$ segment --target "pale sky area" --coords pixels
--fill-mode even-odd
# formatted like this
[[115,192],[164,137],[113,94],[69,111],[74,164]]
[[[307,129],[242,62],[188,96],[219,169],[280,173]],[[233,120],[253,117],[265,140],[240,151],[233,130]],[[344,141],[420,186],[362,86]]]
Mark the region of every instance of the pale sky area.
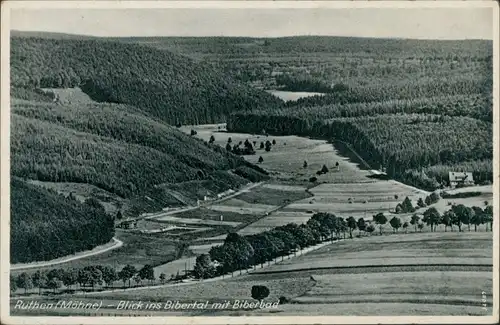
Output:
[[493,12],[491,8],[441,8],[397,9],[390,8],[380,9],[368,8],[346,9],[324,9],[78,9],[45,9],[39,10],[13,9],[11,13],[11,29],[25,31],[42,31],[99,36],[233,36],[274,37],[300,35],[315,35],[412,38],[421,39],[493,39]]

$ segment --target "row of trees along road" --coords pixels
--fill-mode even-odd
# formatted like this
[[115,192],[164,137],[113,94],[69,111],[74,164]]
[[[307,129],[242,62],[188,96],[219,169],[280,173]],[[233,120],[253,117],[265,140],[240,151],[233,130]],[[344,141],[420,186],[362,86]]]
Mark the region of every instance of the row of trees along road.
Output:
[[335,240],[343,234],[344,240],[348,231],[350,238],[353,238],[353,231],[359,229],[359,237],[363,233],[373,233],[375,229],[374,224],[379,225],[379,234],[383,235],[383,227],[388,221],[394,232],[398,232],[401,227],[407,232],[411,225],[415,227],[415,232],[424,230],[425,225],[430,226],[431,233],[436,231],[436,226],[441,224],[445,226],[445,232],[449,226],[453,232],[454,225],[458,227],[459,232],[463,231],[463,225],[467,225],[469,230],[473,224],[476,232],[479,225],[485,224],[488,231],[488,223],[492,232],[493,214],[492,206],[488,205],[483,210],[479,207],[467,207],[461,204],[452,206],[450,210],[441,215],[434,206],[429,208],[421,215],[413,214],[409,222],[403,222],[399,217],[395,216],[388,220],[387,216],[382,213],[375,214],[371,222],[360,218],[356,220],[353,216],[346,219],[327,213],[317,213],[305,224],[298,225],[291,223],[257,234],[246,236],[241,236],[235,233],[229,233],[223,244],[211,248],[209,254],[203,254],[197,257],[194,274],[198,278],[204,279],[222,275],[236,271],[256,267],[279,257],[283,259],[286,255],[306,247],[330,240]]
[[[137,285],[148,284],[154,284],[156,280],[153,266],[148,264],[139,269],[132,265],[127,265],[117,272],[113,267],[98,265],[85,267],[80,269],[74,268],[67,269],[61,268],[44,271],[39,270],[31,274],[26,272],[21,273],[16,276],[11,274],[10,279],[10,288],[11,292],[15,292],[19,289],[24,289],[25,293],[37,287],[40,295],[45,288],[51,290],[55,293],[64,286],[68,290],[74,290],[78,285],[81,290],[93,290],[98,286],[114,287],[115,282],[121,280],[124,288],[127,284],[130,288],[133,280]],[[163,272],[158,278],[162,284],[168,280]],[[170,279],[174,279],[176,275],[172,275]]]
[[[342,236],[346,239],[346,232],[353,239],[353,231],[359,229],[359,237],[362,232],[370,234],[374,232],[375,228],[372,222],[359,218],[350,217],[345,220],[330,213],[317,213],[305,224],[299,225],[292,223],[262,233],[246,236],[241,236],[235,233],[229,234],[222,245],[212,247],[209,254],[203,254],[197,257],[193,273],[198,278],[210,278],[239,270],[246,269],[252,266],[261,265],[278,257],[294,253],[302,249],[328,240],[333,241]],[[74,286],[79,285],[80,289],[99,286],[113,287],[115,281],[121,280],[124,287],[133,281],[138,285],[142,285],[144,280],[149,284],[154,284],[156,279],[152,265],[146,265],[139,270],[131,265],[126,265],[119,273],[112,267],[98,265],[85,267],[81,269],[55,269],[45,272],[37,271],[32,274],[24,272],[16,276],[10,275],[10,286],[11,292],[16,292],[19,288],[24,289],[25,293],[34,288],[38,288],[40,295],[43,289],[49,289],[55,292],[63,286],[71,290]],[[406,233],[411,225],[421,232],[426,225],[430,227],[431,232],[436,231],[436,225],[444,225],[446,231],[449,226],[452,232],[455,225],[459,232],[463,231],[463,225],[467,225],[469,232],[473,224],[475,232],[482,223],[492,231],[493,215],[493,209],[490,204],[483,209],[479,207],[467,207],[461,204],[455,205],[441,215],[435,207],[430,207],[424,212],[422,217],[415,213],[411,217],[410,222],[402,222],[400,218],[395,216],[390,219],[389,223],[395,233],[402,227]],[[389,220],[382,212],[373,216],[373,223],[379,226],[380,235],[383,235],[383,227]],[[166,282],[166,276],[163,272],[158,278],[162,284]],[[169,280],[175,279],[173,274]],[[216,260],[218,264],[211,262]]]

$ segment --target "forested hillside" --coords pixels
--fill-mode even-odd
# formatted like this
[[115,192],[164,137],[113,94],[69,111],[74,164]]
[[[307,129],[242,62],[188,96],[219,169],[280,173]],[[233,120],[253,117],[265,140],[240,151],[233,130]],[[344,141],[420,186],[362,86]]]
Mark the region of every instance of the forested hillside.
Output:
[[[337,100],[330,101],[339,103],[320,105],[330,99],[319,96],[299,99],[298,101],[289,101],[288,107],[270,112],[265,110],[256,110],[243,113],[248,116],[262,116],[264,119],[267,115],[314,120],[320,120],[332,118],[343,117],[373,116],[383,114],[406,113],[434,114],[452,116],[468,116],[487,121],[492,122],[492,98],[483,94],[455,95],[428,97],[409,96],[407,99],[392,99],[389,97],[385,100],[378,101],[362,100],[350,98],[348,94],[343,98],[346,103],[342,104],[339,99],[343,97],[342,92],[339,92],[331,96],[336,96]],[[237,115],[242,113],[234,113]]]
[[11,82],[13,94],[20,93],[16,88],[65,88],[79,86],[95,100],[108,102],[129,104],[138,107],[146,114],[172,124],[194,124],[219,122],[224,121],[226,115],[231,112],[256,108],[275,107],[282,105],[280,100],[268,94],[242,84],[205,64],[197,63],[186,57],[166,51],[138,45],[101,39],[58,39],[23,37],[11,37]]
[[[209,37],[198,38],[174,37],[127,38],[120,41],[140,44],[176,52],[196,59],[208,62],[237,79],[262,88],[331,93],[344,86],[361,89],[383,87],[403,81],[410,88],[433,88],[438,83],[442,87],[447,87],[447,83],[453,84],[476,81],[480,84],[486,82],[486,87],[491,90],[491,75],[492,42],[488,40],[426,40],[369,38],[322,36],[299,36],[276,38]],[[478,86],[473,86],[475,93]],[[395,91],[387,89],[391,94]]]
[[41,260],[52,259],[84,250],[109,242],[114,234],[114,225],[113,218],[105,213],[101,205],[92,198],[82,204],[71,197],[65,197],[39,187],[31,185],[17,178],[11,178],[11,196],[12,203],[11,208],[11,263],[28,262],[35,260]]
[[12,132],[11,147],[12,173],[16,176],[47,181],[89,183],[124,197],[137,195],[156,184],[171,183],[210,179],[216,171],[226,171],[242,166],[257,167],[217,146],[205,144],[199,140],[187,136],[174,128],[135,113],[131,113],[132,109],[124,105],[110,104],[93,104],[68,106],[49,103],[39,103],[20,100],[14,100],[12,104]]
[[393,57],[397,54],[416,57],[424,56],[446,57],[451,53],[459,51],[466,55],[474,55],[488,51],[488,47],[492,43],[484,40],[451,40],[447,41],[431,40],[397,39],[327,36],[293,36],[291,37],[267,38],[235,37],[134,37],[114,39],[128,42],[148,44],[155,47],[176,50],[181,53],[194,55],[198,54],[237,55],[255,55],[263,52],[272,53],[279,53],[289,55],[293,53],[319,53],[352,54],[356,56],[389,56]]
[[[55,258],[93,247],[111,240],[112,230],[101,236],[100,232],[105,230],[99,220],[109,218],[98,201],[96,205],[99,209],[98,219],[88,218],[85,205],[48,191],[25,183],[22,179],[64,183],[68,182],[94,185],[126,200],[128,208],[122,211],[126,216],[136,217],[143,212],[158,211],[167,206],[180,204],[170,190],[193,202],[200,198],[200,192],[219,193],[231,188],[237,188],[252,181],[266,179],[266,172],[221,147],[203,142],[161,122],[140,114],[136,108],[120,104],[98,103],[81,103],[70,105],[12,99],[11,116],[11,174],[20,179],[12,182],[12,236],[15,240],[11,254],[12,262],[25,262]],[[252,179],[245,179],[244,170],[252,169]],[[79,228],[86,228],[78,233]]]

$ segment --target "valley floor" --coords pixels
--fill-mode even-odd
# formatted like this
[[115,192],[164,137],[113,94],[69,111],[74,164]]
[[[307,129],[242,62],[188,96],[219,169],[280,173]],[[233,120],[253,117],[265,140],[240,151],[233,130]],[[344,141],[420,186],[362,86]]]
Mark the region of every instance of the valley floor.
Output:
[[[492,313],[492,248],[491,233],[479,233],[435,232],[437,233],[394,234],[348,239],[321,247],[308,253],[282,261],[268,267],[234,277],[168,286],[109,292],[42,298],[42,301],[55,303],[61,300],[75,300],[94,303],[103,303],[103,308],[98,312],[107,315],[139,314],[168,315],[268,315],[369,315],[371,310],[381,315],[430,315],[440,307],[439,315],[487,315]],[[145,304],[156,303],[166,304],[170,301],[183,303],[206,302],[210,305],[229,301],[232,307],[219,310],[197,310],[125,311],[116,309],[120,301],[141,301]],[[251,286],[266,285],[272,293],[264,300],[271,303],[283,296],[290,301],[275,308],[257,309],[235,308],[236,300],[254,302],[250,297]],[[57,308],[49,310],[49,314],[79,314],[73,310]],[[31,312],[13,308],[13,314],[25,314]],[[486,298],[486,309],[481,306],[483,293]],[[17,299],[11,299],[11,306],[15,306]]]
[[[384,235],[379,235],[379,226],[371,236],[354,231],[355,238],[332,243],[324,243],[293,256],[280,258],[264,267],[243,271],[241,276],[235,271],[234,276],[199,281],[44,298],[43,301],[77,299],[85,302],[103,302],[104,307],[93,315],[489,315],[492,311],[493,254],[492,232],[486,226],[480,226],[477,233],[464,227],[464,232],[448,231],[439,225],[436,232],[420,231],[411,226],[406,233],[402,230],[392,235],[389,224],[384,227]],[[395,206],[408,196],[414,203],[430,193],[392,180],[380,180],[371,177],[375,173],[362,164],[340,155],[331,143],[294,136],[270,137],[225,132],[216,125],[181,128],[188,132],[195,127],[197,136],[207,141],[213,135],[217,144],[224,146],[229,137],[233,142],[277,140],[270,152],[258,149],[256,155],[244,157],[253,163],[257,163],[260,155],[264,158],[260,166],[269,171],[274,180],[262,184],[255,184],[222,200],[177,211],[155,213],[147,216],[148,227],[160,227],[162,223],[177,218],[190,227],[203,224],[203,227],[218,229],[217,225],[235,225],[234,228],[242,235],[258,233],[290,222],[305,223],[315,212],[329,212],[348,219],[349,216],[371,220],[371,216],[382,211],[390,220],[394,216],[409,221],[411,214],[394,214]],[[141,301],[145,303],[190,302],[229,303],[234,306],[236,300],[254,302],[249,294],[253,285],[266,285],[272,294],[264,301],[275,302],[284,296],[288,302],[269,309],[226,308],[208,310],[116,310],[120,301]],[[482,193],[479,197],[449,200],[442,199],[433,205],[442,213],[449,208],[449,202],[483,206],[484,201],[493,202],[491,186],[472,189]],[[193,268],[196,257],[188,256],[155,267],[155,275],[165,273],[167,276]],[[202,235],[191,241],[190,250],[193,254],[207,253],[212,246],[221,243],[227,235],[224,232],[218,235]],[[143,248],[131,251],[127,261],[117,261],[123,264],[135,260],[143,263],[149,259],[138,255],[154,250],[159,257],[162,238]],[[92,311],[53,309],[45,312],[52,315],[86,315]],[[34,312],[14,308],[18,298],[11,298],[11,309],[14,314],[31,314]],[[325,164],[331,171],[317,177],[317,182],[308,181]],[[138,236],[133,242],[137,245],[141,236],[124,233],[128,236]]]

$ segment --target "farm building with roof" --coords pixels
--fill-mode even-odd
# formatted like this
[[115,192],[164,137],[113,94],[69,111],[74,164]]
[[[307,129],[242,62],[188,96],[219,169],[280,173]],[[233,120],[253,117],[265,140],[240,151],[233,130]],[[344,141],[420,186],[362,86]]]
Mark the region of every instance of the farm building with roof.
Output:
[[460,185],[462,186],[473,185],[474,185],[473,173],[469,172],[449,172],[449,177],[450,187],[454,188]]

